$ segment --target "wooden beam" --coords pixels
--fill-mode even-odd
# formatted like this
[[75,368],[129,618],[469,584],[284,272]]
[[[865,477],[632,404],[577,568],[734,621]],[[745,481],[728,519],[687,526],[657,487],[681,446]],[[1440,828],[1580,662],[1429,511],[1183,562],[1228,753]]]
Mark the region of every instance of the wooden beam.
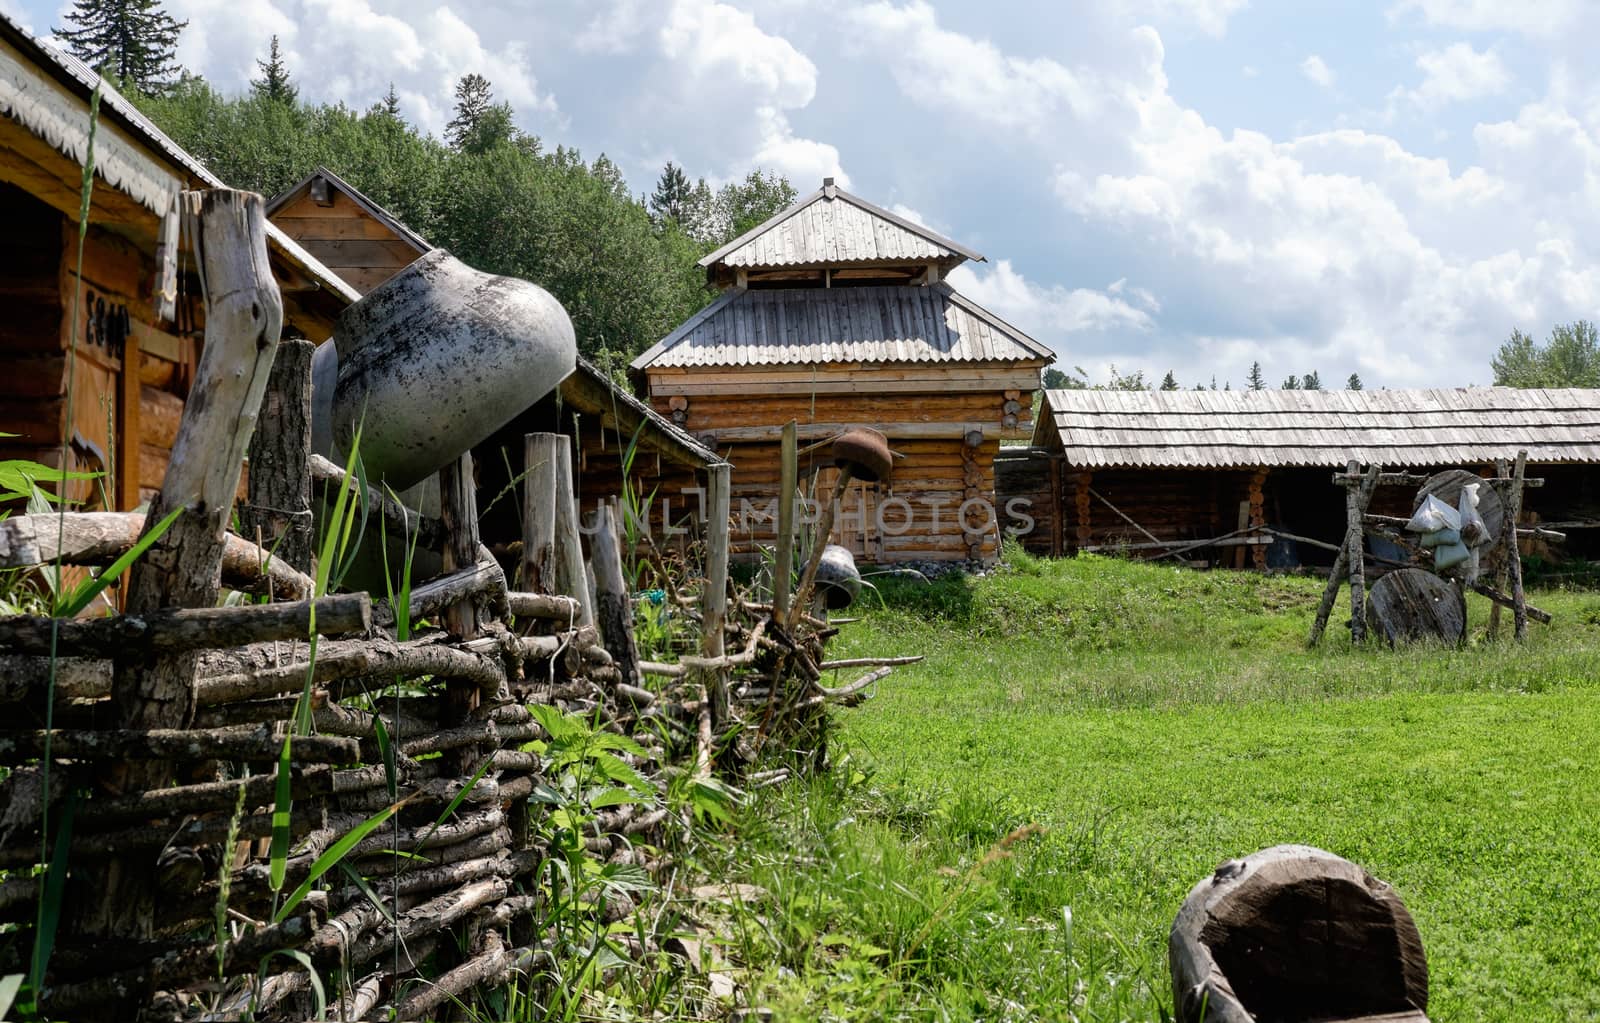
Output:
[[[926,439],[964,439],[969,432],[977,431],[987,440],[1002,439],[1031,433],[1032,423],[1022,424],[1015,430],[1005,430],[997,423],[945,423],[894,422],[870,424],[891,439],[921,440]],[[709,447],[732,444],[773,442],[781,439],[784,426],[754,426],[721,428],[699,433],[698,438]],[[809,441],[830,437],[860,424],[844,423],[810,423],[797,425],[799,441]]]

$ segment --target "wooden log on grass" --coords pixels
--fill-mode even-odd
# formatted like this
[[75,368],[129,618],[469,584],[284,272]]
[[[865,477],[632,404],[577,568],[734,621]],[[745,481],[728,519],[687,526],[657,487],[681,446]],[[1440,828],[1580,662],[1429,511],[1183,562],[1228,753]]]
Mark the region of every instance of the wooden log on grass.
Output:
[[1319,849],[1286,844],[1224,863],[1194,886],[1173,923],[1168,942],[1175,1018],[1181,1023],[1252,1023],[1257,1020],[1380,1020],[1386,1023],[1427,1023],[1428,969],[1420,935],[1408,911],[1392,889],[1353,863]]

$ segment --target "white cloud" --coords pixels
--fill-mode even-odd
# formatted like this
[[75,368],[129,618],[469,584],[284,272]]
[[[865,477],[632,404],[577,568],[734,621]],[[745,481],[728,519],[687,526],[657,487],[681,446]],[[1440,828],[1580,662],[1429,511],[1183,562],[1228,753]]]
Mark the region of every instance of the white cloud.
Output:
[[1567,30],[1583,17],[1587,0],[1457,0],[1401,0],[1390,9],[1391,20],[1415,13],[1431,25],[1475,32],[1509,31],[1535,36],[1550,36]]
[[1248,5],[1248,0],[1117,0],[1116,6],[1128,15],[1191,25],[1212,36],[1220,36],[1225,33],[1229,19]]
[[1335,75],[1320,55],[1312,54],[1303,59],[1299,66],[1301,73],[1312,82],[1324,88],[1331,88],[1335,80]]
[[814,63],[784,38],[762,31],[751,14],[726,4],[697,0],[677,0],[660,31],[661,51],[706,87],[725,88],[732,84],[755,91],[777,108],[801,108],[810,102],[816,92],[817,72]]
[[359,109],[378,100],[393,81],[402,100],[403,113],[425,129],[439,133],[449,118],[454,83],[467,72],[483,73],[491,82],[497,99],[510,102],[521,120],[557,114],[555,98],[541,88],[520,43],[489,45],[467,19],[450,6],[416,3],[415,9],[379,10],[366,0],[262,0],[244,4],[231,0],[172,0],[171,14],[190,23],[179,40],[179,62],[200,72],[225,91],[239,91],[256,72],[255,60],[263,56],[267,40],[276,33],[305,99],[344,102]]
[[[1443,160],[1420,157],[1387,136],[1356,130],[1322,132],[1282,141],[1252,130],[1220,131],[1168,92],[1160,42],[1145,28],[1105,40],[1121,57],[1106,56],[1117,72],[1092,75],[1046,60],[1021,60],[942,27],[929,7],[915,3],[904,7],[877,6],[862,26],[876,58],[888,62],[907,99],[961,118],[968,146],[1016,139],[1019,119],[1049,113],[1049,131],[1032,134],[1020,159],[1050,170],[1061,205],[1089,231],[1121,240],[1111,272],[1154,283],[1162,295],[1160,321],[1125,290],[1081,291],[1066,285],[1034,284],[1005,263],[969,282],[1025,329],[1053,332],[1147,329],[1143,347],[1164,349],[1184,380],[1248,349],[1276,372],[1357,372],[1397,387],[1483,380],[1489,355],[1511,326],[1590,316],[1600,307],[1600,128],[1555,105],[1529,107],[1514,121],[1477,128],[1481,165],[1456,170]],[[1066,362],[1112,352],[1127,370],[1127,342],[1062,336],[1058,346]],[[950,69],[945,79],[931,82],[925,72],[936,65]],[[972,76],[985,80],[986,88],[968,89]]]
[[1442,50],[1428,50],[1419,55],[1415,64],[1425,75],[1418,88],[1398,91],[1390,98],[1406,100],[1425,110],[1434,110],[1446,105],[1501,94],[1512,82],[1512,74],[1494,50],[1476,51],[1469,44],[1458,42]]
[[1058,335],[1084,331],[1128,330],[1147,331],[1155,324],[1151,313],[1160,310],[1152,295],[1137,288],[1130,293],[1137,305],[1120,295],[1125,283],[1119,280],[1104,291],[1082,288],[1069,289],[1058,285],[1042,286],[1028,280],[1014,268],[1010,260],[1000,259],[989,271],[965,264],[950,272],[949,281],[960,292],[1024,330],[1050,330]]

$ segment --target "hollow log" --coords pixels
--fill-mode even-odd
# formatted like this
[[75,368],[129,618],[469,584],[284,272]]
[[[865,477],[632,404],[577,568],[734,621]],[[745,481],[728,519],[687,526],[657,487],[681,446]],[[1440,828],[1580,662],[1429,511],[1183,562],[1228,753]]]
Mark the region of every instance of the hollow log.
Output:
[[[123,658],[138,663],[150,655],[187,654],[203,648],[235,647],[263,641],[304,638],[310,634],[314,602],[317,633],[327,635],[364,631],[371,625],[371,598],[361,593],[331,596],[312,601],[230,607],[174,608],[129,613],[115,617],[57,622],[57,650],[65,656]],[[0,648],[16,654],[50,655],[52,619],[32,616],[0,617]],[[191,717],[195,694],[185,691],[185,717]]]
[[1276,847],[1224,864],[1192,889],[1172,927],[1168,946],[1176,1016],[1180,1023],[1253,1023],[1258,1020],[1304,1023],[1382,1019],[1388,1023],[1427,1023],[1428,971],[1421,940],[1411,916],[1392,889],[1355,864],[1316,848],[1289,845]]

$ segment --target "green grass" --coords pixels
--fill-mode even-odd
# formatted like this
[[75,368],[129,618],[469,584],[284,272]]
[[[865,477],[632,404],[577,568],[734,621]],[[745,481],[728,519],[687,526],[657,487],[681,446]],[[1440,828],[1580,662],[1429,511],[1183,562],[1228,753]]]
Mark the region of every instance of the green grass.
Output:
[[[770,889],[771,901],[729,922],[733,957],[746,965],[750,1002],[772,1006],[780,1019],[1165,1019],[1172,1006],[1164,953],[1167,930],[1188,889],[1221,861],[1281,842],[1310,843],[1355,860],[1394,885],[1416,917],[1429,957],[1434,1020],[1580,1020],[1600,1018],[1600,594],[1536,590],[1533,600],[1557,616],[1553,627],[1531,626],[1527,645],[1476,640],[1464,650],[1351,648],[1343,601],[1321,650],[1303,647],[1321,582],[1088,559],[1055,563],[1026,560],[997,577],[885,589],[886,604],[847,628],[831,650],[838,655],[927,653],[925,664],[895,672],[863,708],[841,714],[833,775],[768,796],[744,827],[749,842],[723,869]],[[1032,822],[1048,830],[995,853],[1007,833]],[[1488,605],[1474,596],[1468,614],[1481,636]]]

